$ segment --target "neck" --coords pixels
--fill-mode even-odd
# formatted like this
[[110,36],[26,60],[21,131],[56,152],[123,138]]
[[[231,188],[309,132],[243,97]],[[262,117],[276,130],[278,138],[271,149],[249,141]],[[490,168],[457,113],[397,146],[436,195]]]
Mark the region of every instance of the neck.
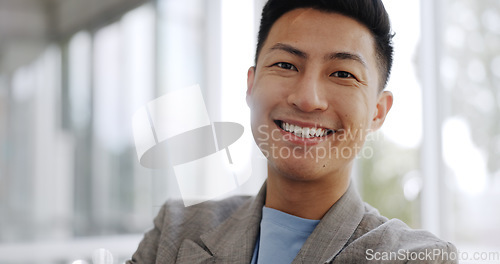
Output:
[[307,180],[308,181],[291,179],[274,173],[270,168],[268,173],[266,197],[266,206],[290,214],[303,218],[319,220],[323,217],[330,208],[346,191],[349,185],[349,173],[337,175],[330,175],[321,179]]

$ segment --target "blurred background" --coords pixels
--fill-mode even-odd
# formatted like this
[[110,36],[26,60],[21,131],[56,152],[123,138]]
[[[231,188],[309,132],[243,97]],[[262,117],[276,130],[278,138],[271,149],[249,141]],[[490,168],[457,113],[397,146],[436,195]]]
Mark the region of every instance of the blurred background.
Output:
[[[131,256],[164,200],[179,198],[179,188],[171,170],[153,170],[142,167],[138,161],[131,129],[131,117],[137,109],[165,93],[195,84],[200,84],[211,120],[237,122],[246,126],[244,140],[251,150],[246,153],[253,177],[238,189],[228,194],[255,194],[265,178],[265,162],[248,133],[249,111],[245,103],[246,71],[252,65],[260,12],[266,0],[0,0],[0,263],[74,263],[91,262],[92,253],[99,248],[106,248],[114,257],[114,263],[122,263]],[[364,199],[390,218],[400,218],[414,228],[424,228],[453,243],[463,252],[500,252],[500,43],[500,2],[496,0],[384,0],[395,31],[395,63],[388,89],[394,93],[395,103],[382,130],[370,137],[354,171],[354,180]],[[475,261],[461,263],[500,263],[499,259]]]

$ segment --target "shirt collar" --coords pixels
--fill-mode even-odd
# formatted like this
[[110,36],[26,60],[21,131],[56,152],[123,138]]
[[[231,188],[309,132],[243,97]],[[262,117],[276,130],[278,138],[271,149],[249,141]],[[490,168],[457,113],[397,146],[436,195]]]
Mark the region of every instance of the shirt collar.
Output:
[[309,237],[299,252],[293,263],[321,263],[330,262],[344,247],[362,220],[364,213],[364,205],[352,182],[342,197],[332,206],[321,220],[317,227]]
[[[293,263],[323,263],[330,262],[344,247],[362,220],[364,212],[364,205],[352,182],[344,194],[328,211],[306,241],[299,252]],[[266,194],[266,184],[265,182],[257,196],[247,201],[234,213],[225,221],[215,229],[202,235],[201,238],[206,247],[197,247],[201,251],[208,251],[217,260],[230,260],[235,263],[250,262],[259,230],[260,221],[262,217],[262,207],[264,206]],[[194,248],[190,250],[190,254],[194,254]]]

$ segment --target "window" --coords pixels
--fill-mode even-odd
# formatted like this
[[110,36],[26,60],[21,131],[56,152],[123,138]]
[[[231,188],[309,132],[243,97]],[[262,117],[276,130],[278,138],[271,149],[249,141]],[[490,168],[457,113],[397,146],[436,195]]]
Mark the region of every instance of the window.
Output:
[[[101,247],[108,249],[119,262],[130,256],[164,200],[182,198],[172,168],[154,170],[143,167],[138,161],[132,133],[131,116],[141,107],[164,94],[199,83],[211,122],[237,122],[244,126],[246,134],[239,140],[242,147],[233,153],[246,160],[254,175],[238,189],[226,194],[255,194],[266,176],[266,161],[252,141],[249,124],[249,111],[245,103],[246,71],[253,63],[255,41],[263,0],[159,0],[134,9],[96,28],[84,28],[70,37],[68,41],[51,45],[34,61],[10,73],[0,73],[0,237],[0,263],[69,263],[75,259],[89,260],[94,250]],[[500,195],[500,103],[500,2],[493,0],[472,1],[468,0],[384,0],[396,33],[394,67],[387,89],[395,94],[395,103],[382,130],[370,136],[355,169],[355,180],[364,199],[390,218],[399,217],[412,227],[428,229],[444,239],[455,243],[462,252],[494,251],[499,249]],[[204,184],[192,183],[203,189]]]
[[414,58],[418,55],[418,46],[420,39],[420,9],[418,0],[402,1],[385,0],[384,4],[390,16],[393,30],[396,34],[393,40],[395,53],[392,72],[386,89],[394,93],[394,104],[381,130],[367,137],[367,141],[358,161],[357,174],[357,183],[364,200],[380,210],[381,214],[389,218],[399,218],[413,228],[421,228],[420,195],[423,183],[420,154],[422,141],[422,88],[417,76],[418,66]]
[[446,181],[444,186],[450,191],[445,210],[444,229],[462,250],[477,251],[498,250],[500,246],[500,229],[497,223],[500,222],[500,215],[496,209],[500,207],[500,103],[500,88],[498,84],[500,79],[500,3],[496,1],[484,1],[446,0],[436,6],[441,13],[437,40],[439,52],[437,57],[441,98],[442,123],[441,127],[442,145],[443,175]]

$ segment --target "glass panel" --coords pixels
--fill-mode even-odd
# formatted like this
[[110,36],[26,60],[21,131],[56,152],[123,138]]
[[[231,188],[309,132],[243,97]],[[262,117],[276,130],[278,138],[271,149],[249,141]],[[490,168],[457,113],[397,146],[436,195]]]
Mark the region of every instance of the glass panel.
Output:
[[[205,75],[206,66],[205,61],[212,54],[204,49],[212,46],[208,38],[214,32],[205,32],[209,24],[205,10],[212,10],[218,7],[216,0],[209,9],[204,0],[189,0],[185,1],[165,0],[160,0],[157,5],[158,37],[157,35],[158,57],[157,96],[161,96],[173,91],[199,84],[202,90],[206,89],[206,78],[216,78],[217,71],[213,70]],[[178,183],[172,167],[153,171],[153,206],[158,208],[168,199],[181,199]],[[201,182],[186,184],[190,186],[201,187]],[[217,69],[218,65],[214,63],[210,68]],[[203,94],[208,96],[209,92]]]
[[256,18],[260,23],[260,14],[261,10],[255,10],[256,1],[249,0],[243,1],[222,0],[221,17],[221,68],[220,113],[220,119],[224,121],[236,122],[244,126],[245,132],[242,137],[238,140],[236,147],[230,148],[232,155],[238,158],[241,167],[252,171],[250,178],[237,192],[241,194],[256,195],[267,175],[267,161],[256,146],[251,132],[250,121],[250,110],[246,103],[247,76],[247,72],[250,67],[254,65],[254,60],[257,34],[256,21],[254,21],[254,14],[259,14]]
[[126,14],[121,21],[102,28],[95,34],[93,50],[93,72],[92,137],[85,142],[91,146],[90,154],[91,170],[87,177],[88,194],[85,198],[89,203],[85,216],[88,218],[87,225],[82,224],[77,231],[82,234],[107,234],[141,232],[149,225],[153,211],[150,201],[152,184],[151,171],[139,166],[132,134],[132,115],[141,106],[154,98],[154,11],[149,4]]
[[[195,84],[200,85],[210,122],[235,122],[245,126],[244,135],[228,148],[231,158],[239,163],[234,165],[244,169],[238,171],[251,171],[252,138],[248,124],[249,114],[245,101],[246,81],[246,72],[253,63],[255,37],[254,24],[253,1],[224,1],[190,0],[181,2],[174,0],[163,0],[158,2],[158,33],[159,61],[158,92],[160,96],[189,87]],[[155,205],[160,205],[168,198],[181,198],[185,190],[192,188],[194,193],[207,192],[216,185],[215,173],[208,172],[209,168],[205,167],[191,170],[191,174],[204,175],[197,180],[191,175],[181,180],[174,170],[179,170],[180,166],[155,172]],[[235,191],[229,194],[241,193],[243,188],[236,189],[236,185],[244,185],[247,176],[238,177],[243,181],[230,179],[231,183],[219,185]],[[190,140],[189,145],[191,149],[203,149],[207,143]],[[254,193],[260,187],[261,181],[249,187],[249,192]],[[184,110],[175,115],[187,115],[190,111]],[[261,172],[259,180],[266,175]],[[222,198],[223,194],[216,197]],[[187,105],[189,100],[185,99]]]
[[378,209],[381,214],[389,218],[398,218],[415,228],[421,227],[420,218],[420,193],[422,186],[422,179],[420,173],[420,151],[422,124],[421,90],[417,76],[415,58],[418,48],[420,25],[419,0],[408,1],[384,0],[384,4],[390,16],[393,29],[396,34],[393,40],[395,53],[393,68],[387,89],[394,94],[394,104],[381,130],[367,137],[367,141],[364,149],[360,154],[357,171],[357,181],[364,200]]
[[53,238],[64,238],[69,235],[67,227],[70,223],[71,207],[71,189],[66,189],[71,179],[66,177],[68,160],[64,158],[71,146],[64,134],[60,133],[60,86],[61,56],[59,48],[50,46],[32,63],[15,71],[10,84],[11,91],[7,110],[6,151],[7,162],[5,184],[5,193],[6,199],[1,201],[6,210],[1,212],[4,217],[0,239],[2,241],[18,241],[38,239],[42,237]]
[[476,251],[486,249],[500,249],[500,210],[500,129],[500,71],[500,2],[493,0],[472,1],[468,0],[444,0],[442,10],[442,32],[439,36],[440,52],[439,56],[440,84],[445,100],[442,105],[445,115],[445,121],[442,125],[443,149],[443,158],[448,179],[447,185],[453,190],[451,200],[452,215],[447,218],[446,227],[454,236],[454,240],[462,250]]
[[[2,167],[2,186],[6,188],[2,194],[7,198],[2,200],[2,220],[0,241],[25,241],[39,238],[48,239],[66,239],[75,236],[83,236],[120,233],[141,232],[152,223],[153,208],[143,204],[151,201],[151,180],[150,171],[138,166],[131,131],[131,116],[138,107],[153,98],[154,55],[154,10],[148,5],[127,13],[121,21],[97,32],[94,45],[88,32],[80,32],[71,39],[68,46],[68,80],[67,97],[62,96],[61,82],[62,78],[61,52],[57,46],[50,46],[34,63],[16,70],[9,85],[10,91],[9,105],[2,104],[2,121],[7,124],[2,132],[2,151],[6,158],[1,162],[9,165]],[[62,129],[62,104],[68,106],[70,125],[69,129]]]

